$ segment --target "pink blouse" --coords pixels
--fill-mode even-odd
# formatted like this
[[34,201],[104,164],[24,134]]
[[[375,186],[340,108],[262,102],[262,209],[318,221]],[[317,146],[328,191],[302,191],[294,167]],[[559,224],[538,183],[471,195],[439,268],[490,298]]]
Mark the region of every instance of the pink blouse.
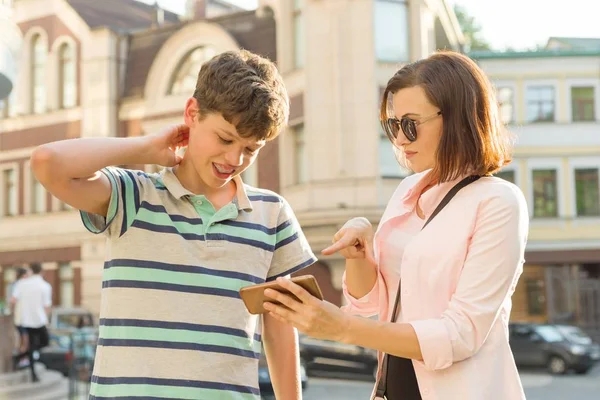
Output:
[[522,270],[529,221],[526,203],[519,188],[499,178],[484,177],[462,189],[425,229],[415,232],[414,211],[418,200],[426,219],[451,188],[463,178],[437,185],[420,195],[431,180],[427,171],[404,178],[389,202],[376,231],[373,246],[378,268],[378,278],[371,292],[360,299],[353,298],[348,292],[344,275],[343,285],[347,312],[363,316],[378,315],[380,320],[389,321],[399,281],[398,270],[402,279],[401,305],[402,321],[410,323],[416,331],[424,361],[413,361],[422,397],[426,400],[501,400],[526,399],[508,341],[508,324],[512,304],[511,298]]
[[[402,229],[393,229],[395,224],[388,224],[380,229],[378,238],[380,245],[380,257],[379,261],[380,269],[383,278],[386,282],[399,281],[402,265],[396,261],[401,260],[405,249],[423,227],[426,221],[417,216],[416,208],[412,212],[398,218],[397,224],[402,226]],[[387,313],[391,316],[393,310],[395,297],[389,300]],[[399,306],[397,321],[403,322],[402,310]],[[398,288],[393,288],[394,292]]]

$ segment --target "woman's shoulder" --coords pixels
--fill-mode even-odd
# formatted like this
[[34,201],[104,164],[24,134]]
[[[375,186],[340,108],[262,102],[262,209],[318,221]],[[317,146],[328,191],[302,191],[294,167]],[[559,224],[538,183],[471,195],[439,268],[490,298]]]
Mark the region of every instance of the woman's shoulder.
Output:
[[516,185],[504,179],[492,176],[484,176],[479,179],[474,186],[477,187],[478,191],[482,192],[483,194],[487,193],[490,197],[506,197],[508,198],[523,197],[523,194],[520,188]]
[[481,177],[481,178],[473,184],[468,193],[471,198],[480,204],[491,204],[500,207],[509,207],[515,209],[527,210],[527,204],[523,193],[518,186],[501,178],[491,176]]

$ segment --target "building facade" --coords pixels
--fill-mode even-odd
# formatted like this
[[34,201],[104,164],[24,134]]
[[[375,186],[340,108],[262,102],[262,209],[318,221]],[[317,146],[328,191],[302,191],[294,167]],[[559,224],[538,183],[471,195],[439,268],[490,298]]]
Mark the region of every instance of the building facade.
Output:
[[12,11],[12,0],[0,0],[0,39],[0,67],[0,99],[7,97],[13,89],[17,72],[17,58],[19,53],[21,42],[21,35],[20,31],[13,20]]
[[[292,205],[316,254],[329,244],[334,233],[352,216],[366,216],[376,224],[389,197],[406,172],[398,168],[391,146],[380,129],[377,114],[381,89],[401,64],[427,56],[438,48],[462,49],[463,38],[454,13],[444,0],[260,0],[257,11],[224,10],[225,0],[189,1],[186,18],[131,0],[15,0],[13,6],[16,20],[24,38],[16,91],[0,105],[0,296],[14,278],[15,267],[34,262],[43,262],[46,278],[54,287],[54,304],[66,306],[80,305],[98,312],[105,247],[104,237],[86,233],[77,212],[47,193],[31,174],[28,158],[35,146],[55,140],[84,137],[119,137],[152,134],[165,126],[181,121],[183,105],[192,92],[200,64],[216,53],[242,47],[276,60],[283,75],[291,100],[290,128],[262,151],[257,164],[243,176],[247,182],[281,192]],[[341,277],[345,263],[338,255],[324,258],[307,272],[317,276],[328,300],[341,305]],[[129,166],[152,170],[154,166]]]
[[[378,114],[380,95],[388,80],[402,64],[425,57],[439,48],[462,49],[463,37],[454,13],[445,1],[401,0],[369,0],[293,1],[261,0],[260,4],[273,8],[277,25],[278,62],[293,102],[300,105],[293,109],[289,131],[279,139],[279,190],[292,205],[316,254],[331,244],[332,237],[349,218],[363,216],[377,223],[392,192],[407,172],[400,169],[388,140],[379,127]],[[328,300],[340,305],[342,301],[341,288],[344,260],[338,255],[327,257],[321,256],[320,261],[301,273],[312,273],[326,289]]]
[[[122,137],[156,133],[162,127],[181,121],[185,101],[192,94],[200,65],[216,53],[243,47],[276,60],[275,20],[269,12],[247,12],[223,13],[222,0],[203,2],[209,15],[214,12],[220,15],[210,19],[192,15],[180,20],[177,15],[133,0],[16,0],[13,5],[14,17],[23,35],[19,73],[13,94],[0,102],[0,290],[0,299],[4,299],[7,286],[14,280],[16,267],[36,262],[43,263],[45,277],[53,286],[54,305],[83,306],[97,313],[99,306],[105,243],[104,237],[91,235],[83,228],[78,212],[51,196],[32,175],[29,165],[30,154],[36,146],[55,140],[85,137]],[[275,168],[267,168],[262,180],[268,187],[278,180]],[[246,173],[246,180],[256,183],[257,168]],[[155,166],[128,166],[151,169]]]
[[513,300],[514,305],[512,318],[516,320],[566,322],[580,324],[600,339],[600,39],[550,38],[545,50],[533,52],[479,53],[472,54],[493,81],[497,89],[503,118],[517,138],[515,160],[498,175],[517,184],[522,190],[527,200],[531,220],[524,272]]

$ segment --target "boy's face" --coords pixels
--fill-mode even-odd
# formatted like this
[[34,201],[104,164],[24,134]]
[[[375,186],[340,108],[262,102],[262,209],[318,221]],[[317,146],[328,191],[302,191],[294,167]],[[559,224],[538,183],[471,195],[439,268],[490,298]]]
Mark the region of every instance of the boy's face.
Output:
[[211,188],[221,188],[231,181],[233,177],[239,175],[253,163],[261,149],[267,141],[240,137],[236,130],[235,126],[226,121],[219,113],[209,114],[199,121],[197,102],[192,98],[186,103],[185,121],[190,129],[189,141],[185,156],[190,159],[197,173],[204,184]]

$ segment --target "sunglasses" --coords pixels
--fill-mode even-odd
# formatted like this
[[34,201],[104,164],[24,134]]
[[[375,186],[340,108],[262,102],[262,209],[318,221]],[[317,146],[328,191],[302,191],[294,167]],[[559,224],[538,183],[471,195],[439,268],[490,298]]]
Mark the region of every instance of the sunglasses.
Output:
[[382,126],[387,136],[392,143],[396,143],[395,142],[401,129],[405,136],[410,142],[414,142],[417,138],[417,126],[418,126],[443,114],[440,110],[434,114],[417,121],[404,116],[399,120],[396,118],[389,118],[386,120],[382,121]]

